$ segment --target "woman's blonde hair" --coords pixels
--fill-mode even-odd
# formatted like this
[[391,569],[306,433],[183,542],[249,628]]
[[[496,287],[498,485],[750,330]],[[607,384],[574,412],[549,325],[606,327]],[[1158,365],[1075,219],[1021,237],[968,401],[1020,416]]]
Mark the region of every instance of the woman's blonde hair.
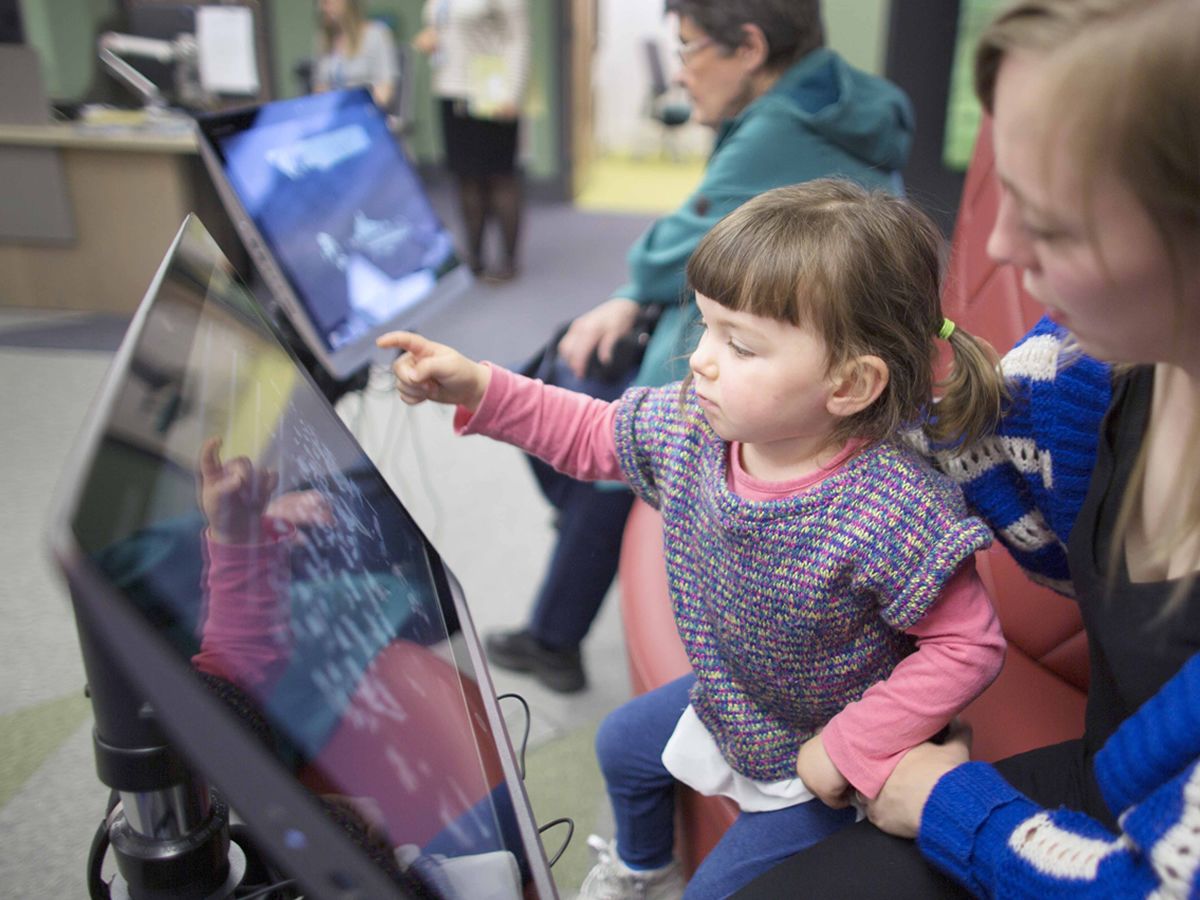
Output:
[[360,49],[366,18],[362,0],[345,0],[345,13],[337,23],[328,23],[323,17],[319,17],[320,39],[320,50],[322,55],[327,55],[333,52],[335,42],[339,34],[344,34],[347,40],[350,57],[357,56]]
[[[1063,140],[1079,178],[1082,208],[1101,265],[1091,202],[1092,188],[1103,175],[1114,172],[1145,211],[1157,233],[1172,275],[1177,310],[1175,331],[1183,352],[1196,352],[1198,336],[1185,327],[1189,271],[1194,273],[1200,240],[1200,60],[1200,4],[1194,0],[1022,0],[1003,11],[982,34],[975,61],[975,88],[986,110],[992,111],[998,75],[1005,58],[1012,52],[1032,53],[1043,60],[1055,86],[1042,101],[1057,127],[1048,140]],[[1181,473],[1179,497],[1185,508],[1178,527],[1164,537],[1161,552],[1172,552],[1200,533],[1200,422],[1189,439],[1190,456]],[[1115,572],[1135,508],[1145,485],[1146,446],[1144,441],[1122,504],[1111,546],[1110,572]],[[1181,597],[1200,569],[1198,557],[1190,577],[1183,580],[1175,598]]]
[[[726,308],[806,328],[821,337],[827,349],[826,370],[832,372],[863,355],[879,356],[888,367],[888,382],[881,396],[869,407],[840,422],[833,438],[887,439],[906,426],[921,425],[935,442],[975,439],[993,430],[1005,395],[992,348],[957,326],[949,336],[954,361],[948,379],[935,386],[935,344],[944,322],[940,306],[941,267],[944,242],[936,225],[911,203],[882,191],[870,192],[849,181],[822,179],[771,190],[754,198],[718,222],[699,243],[686,268],[690,288]],[[933,407],[935,387],[940,388],[940,401]]]

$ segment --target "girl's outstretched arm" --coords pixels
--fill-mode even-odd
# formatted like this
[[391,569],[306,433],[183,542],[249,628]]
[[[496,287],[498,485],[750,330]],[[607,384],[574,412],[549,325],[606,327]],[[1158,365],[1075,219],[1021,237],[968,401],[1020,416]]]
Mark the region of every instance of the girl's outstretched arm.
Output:
[[451,348],[408,332],[393,332],[379,337],[377,345],[403,351],[391,366],[403,401],[413,406],[427,400],[460,407],[454,426],[460,434],[480,433],[515,446],[542,459],[560,471],[580,480],[616,480],[622,478],[613,436],[614,405],[585,395],[551,386],[467,358]]
[[448,346],[437,343],[410,332],[397,331],[381,335],[376,342],[379,347],[403,351],[392,365],[399,393],[406,404],[414,405],[429,400],[440,403],[461,406],[472,412],[477,409],[486,391],[491,375],[487,366],[469,359]]

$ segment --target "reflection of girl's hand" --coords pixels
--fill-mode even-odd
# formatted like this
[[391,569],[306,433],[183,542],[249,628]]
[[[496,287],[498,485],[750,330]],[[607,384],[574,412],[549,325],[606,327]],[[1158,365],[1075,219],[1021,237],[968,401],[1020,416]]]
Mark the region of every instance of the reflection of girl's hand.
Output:
[[333,524],[333,513],[327,498],[321,492],[313,490],[287,492],[271,500],[264,513],[268,518],[281,521],[297,527],[308,526],[327,526]]
[[256,470],[248,457],[239,457],[222,464],[220,457],[221,438],[213,437],[205,441],[200,455],[200,505],[208,524],[212,539],[220,543],[235,544],[257,543],[261,538],[261,519],[268,502],[278,482],[278,473],[268,469]]

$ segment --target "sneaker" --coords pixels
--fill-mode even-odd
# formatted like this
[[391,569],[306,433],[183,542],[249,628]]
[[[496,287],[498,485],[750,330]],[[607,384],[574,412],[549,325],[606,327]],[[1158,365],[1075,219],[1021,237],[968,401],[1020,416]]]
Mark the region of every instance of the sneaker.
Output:
[[579,648],[559,650],[546,647],[525,629],[489,635],[484,642],[489,661],[498,667],[512,671],[532,673],[546,688],[561,693],[573,693],[582,690],[586,684],[586,679],[582,666]]
[[596,852],[597,862],[581,885],[577,900],[628,900],[633,897],[639,900],[679,900],[683,895],[686,884],[678,863],[674,860],[666,866],[651,870],[640,871],[629,868],[617,855],[615,841],[607,842],[594,834],[588,837],[588,845]]

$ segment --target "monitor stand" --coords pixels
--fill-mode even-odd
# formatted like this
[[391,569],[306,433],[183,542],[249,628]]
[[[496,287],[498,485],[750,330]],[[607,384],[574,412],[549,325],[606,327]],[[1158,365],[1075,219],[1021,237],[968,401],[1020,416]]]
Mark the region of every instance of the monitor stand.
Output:
[[[110,654],[111,648],[98,639],[85,607],[75,604],[80,644],[95,721],[93,739],[98,778],[113,791],[113,799],[91,845],[87,865],[87,881],[90,897],[137,900],[166,900],[170,897],[232,898],[247,873],[247,853],[230,837],[229,805],[190,768],[165,738],[152,710]],[[105,858],[111,851],[118,872],[107,886],[101,879]]]

